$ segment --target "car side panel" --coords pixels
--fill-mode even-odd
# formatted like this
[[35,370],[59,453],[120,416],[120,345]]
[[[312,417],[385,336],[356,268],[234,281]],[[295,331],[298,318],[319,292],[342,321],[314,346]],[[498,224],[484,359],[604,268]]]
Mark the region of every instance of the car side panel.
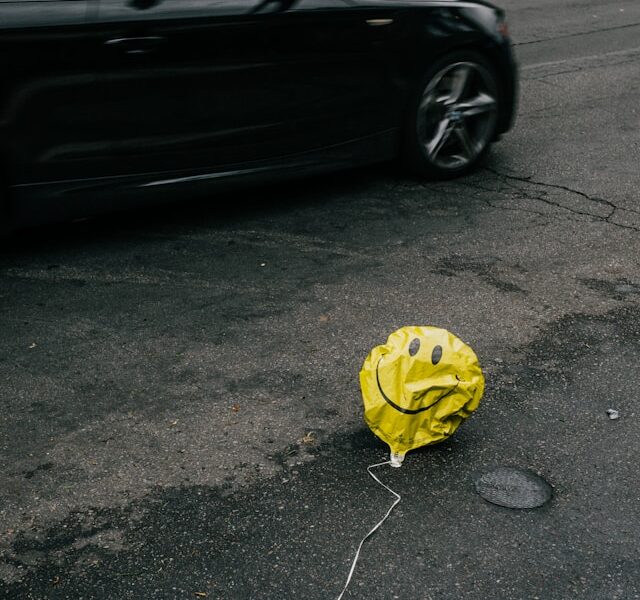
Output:
[[[100,122],[105,162],[95,167],[104,175],[121,175],[195,168],[209,171],[242,161],[264,160],[314,150],[387,129],[397,121],[393,106],[394,96],[379,52],[375,52],[376,33],[366,22],[366,14],[349,12],[339,0],[314,0],[310,3],[237,0],[222,3],[187,0],[138,0],[138,4],[123,0],[100,0],[100,12],[93,28],[102,41],[98,76],[107,107]],[[123,41],[137,39],[157,40],[153,47],[142,49]]]
[[10,183],[38,183],[52,179],[82,176],[85,157],[81,152],[76,152],[73,160],[65,160],[74,150],[92,141],[95,116],[99,111],[101,100],[95,86],[94,67],[96,56],[84,26],[89,3],[79,0],[50,0],[42,2],[23,1],[0,3],[0,150]]

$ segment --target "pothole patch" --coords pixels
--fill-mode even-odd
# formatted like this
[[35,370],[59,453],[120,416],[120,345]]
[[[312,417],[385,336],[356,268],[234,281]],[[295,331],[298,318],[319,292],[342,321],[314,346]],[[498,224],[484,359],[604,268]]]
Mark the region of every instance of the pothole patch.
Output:
[[504,507],[516,509],[528,509],[537,508],[548,502],[553,494],[552,487],[541,477],[529,470],[509,467],[499,467],[480,476],[475,483],[476,493],[489,502]]

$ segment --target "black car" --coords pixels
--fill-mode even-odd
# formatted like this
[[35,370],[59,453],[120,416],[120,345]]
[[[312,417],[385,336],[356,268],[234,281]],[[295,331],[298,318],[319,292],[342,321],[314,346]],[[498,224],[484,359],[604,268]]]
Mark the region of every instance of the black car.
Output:
[[443,178],[461,174],[477,163],[492,141],[510,128],[515,111],[516,70],[503,11],[484,1],[429,0],[0,0],[0,215],[5,228],[86,215],[234,183],[281,178],[389,159],[400,154],[421,175]]

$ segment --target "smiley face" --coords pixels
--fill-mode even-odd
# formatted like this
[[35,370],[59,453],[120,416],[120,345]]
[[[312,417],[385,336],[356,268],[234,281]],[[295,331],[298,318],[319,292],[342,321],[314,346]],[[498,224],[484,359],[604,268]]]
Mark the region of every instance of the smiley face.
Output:
[[374,347],[365,360],[360,375],[365,420],[373,432],[388,445],[393,453],[403,455],[410,450],[442,441],[454,433],[461,423],[477,409],[484,390],[484,377],[477,358],[472,349],[453,334],[443,329],[429,326],[406,326],[392,333],[385,344]]
[[[376,384],[383,399],[396,410],[404,414],[413,415],[428,410],[445,398],[456,392],[461,379],[457,373],[453,373],[453,380],[448,369],[440,369],[436,368],[443,358],[443,347],[439,344],[431,344],[429,352],[429,343],[423,344],[419,337],[413,337],[407,345],[400,349],[400,355],[381,355],[376,364]],[[428,377],[432,384],[425,389],[416,390],[415,386],[402,386],[402,390],[395,386],[395,392],[400,391],[400,398],[393,399],[385,391],[384,386],[381,382],[381,368],[384,374],[385,369],[384,358],[395,359],[392,376],[397,378],[398,365],[403,366],[407,374],[419,375],[421,381]],[[422,346],[428,346],[426,350],[428,359],[423,355],[420,351]],[[401,356],[406,349],[406,357]]]

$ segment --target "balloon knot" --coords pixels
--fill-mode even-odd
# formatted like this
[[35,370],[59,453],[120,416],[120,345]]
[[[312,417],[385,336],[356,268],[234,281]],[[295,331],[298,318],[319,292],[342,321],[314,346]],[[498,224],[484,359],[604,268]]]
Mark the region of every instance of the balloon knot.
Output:
[[401,467],[404,459],[405,454],[394,453],[396,452],[391,452],[390,455],[390,462],[391,466],[397,468]]

